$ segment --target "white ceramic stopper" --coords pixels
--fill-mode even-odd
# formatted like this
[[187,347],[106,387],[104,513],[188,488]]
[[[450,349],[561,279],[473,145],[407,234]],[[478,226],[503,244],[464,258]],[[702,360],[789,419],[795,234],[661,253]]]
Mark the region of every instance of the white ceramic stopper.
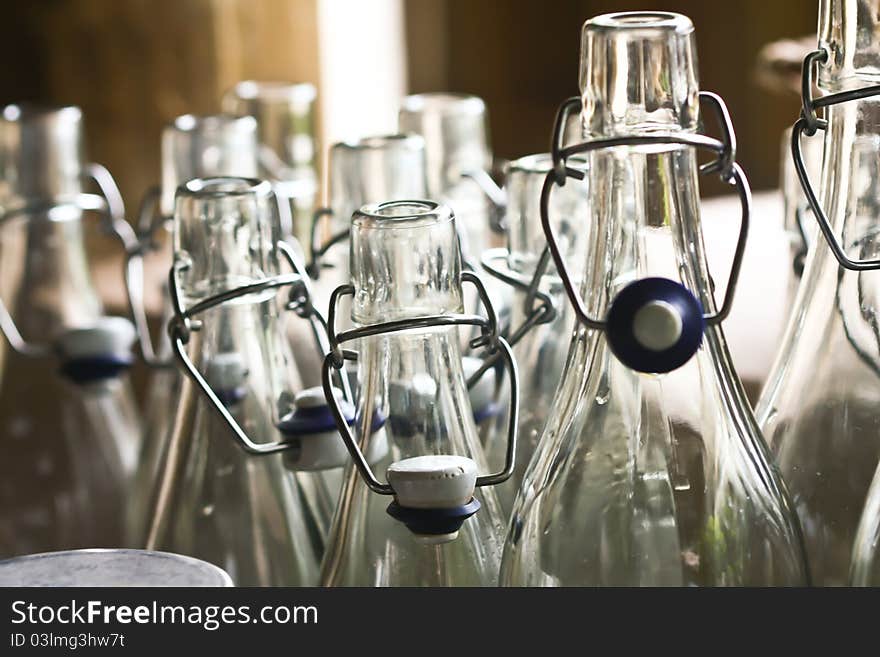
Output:
[[241,355],[236,352],[222,352],[213,356],[206,367],[206,381],[216,390],[226,391],[238,388],[243,384],[247,375],[247,371]]
[[[317,471],[338,468],[344,466],[348,457],[348,453],[343,441],[335,426],[328,430],[309,433],[297,433],[296,437],[299,447],[294,450],[284,452],[284,459],[286,466],[292,470],[303,471]],[[322,387],[315,387],[303,390],[296,395],[294,401],[295,407],[301,409],[312,409],[328,406]],[[334,388],[334,393],[338,399],[342,394],[340,390]]]
[[644,348],[653,351],[664,351],[675,345],[681,337],[683,324],[679,311],[671,304],[662,300],[654,300],[641,307],[635,314],[633,321],[633,335],[638,343]]
[[427,509],[451,508],[467,504],[473,496],[477,474],[477,466],[473,460],[462,456],[448,455],[425,455],[402,460],[391,464],[387,470],[386,477],[394,491],[397,502],[401,507]]
[[130,321],[122,317],[105,316],[99,318],[92,326],[69,329],[63,332],[58,338],[57,344],[63,357],[67,359],[92,358],[109,355],[128,356],[136,337],[134,326]]

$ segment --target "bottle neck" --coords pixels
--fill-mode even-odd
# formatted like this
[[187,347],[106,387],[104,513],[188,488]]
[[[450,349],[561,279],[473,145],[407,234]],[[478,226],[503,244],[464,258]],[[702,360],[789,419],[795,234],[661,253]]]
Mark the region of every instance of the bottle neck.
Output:
[[359,395],[356,425],[358,439],[368,447],[377,425],[376,418],[384,418],[384,432],[389,444],[391,461],[430,454],[455,454],[473,457],[478,438],[462,368],[459,333],[457,328],[441,327],[427,331],[410,331],[365,339],[362,343],[358,369]]
[[876,196],[880,179],[876,165],[877,154],[880,150],[880,99],[875,98],[839,104],[828,109],[828,125],[825,135],[825,146],[821,181],[823,205],[832,226],[842,239],[847,252],[861,258],[873,258],[877,252],[876,237],[880,212]]
[[589,186],[591,191],[590,230],[595,239],[591,239],[584,268],[584,277],[581,294],[593,317],[604,317],[613,298],[622,288],[638,279],[657,276],[668,278],[685,286],[702,302],[706,313],[714,309],[700,227],[697,157],[695,150],[688,147],[665,146],[661,148],[619,148],[593,152],[589,159]]
[[100,300],[91,280],[83,233],[82,212],[71,206],[57,206],[47,213],[27,217],[20,221],[12,220],[2,228],[3,251],[11,256],[4,256],[4,276],[9,275],[13,283],[4,286],[4,297],[11,306],[13,316],[25,338],[33,342],[44,343],[53,340],[63,329],[92,324],[102,313]]

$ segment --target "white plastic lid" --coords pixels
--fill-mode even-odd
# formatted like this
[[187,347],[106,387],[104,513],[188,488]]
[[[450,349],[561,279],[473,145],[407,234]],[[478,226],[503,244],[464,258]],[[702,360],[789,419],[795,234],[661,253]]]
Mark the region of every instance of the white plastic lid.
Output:
[[65,331],[58,337],[57,344],[63,357],[68,359],[89,358],[110,355],[128,356],[136,337],[134,326],[129,320],[122,317],[105,316],[97,319],[92,326],[69,329]]
[[[327,405],[327,401],[322,387],[312,387],[301,391],[295,395],[294,400],[295,407],[306,409],[311,409],[321,407]],[[342,398],[342,391],[334,387],[333,392],[337,399]]]
[[221,391],[233,390],[241,386],[247,375],[247,371],[241,355],[237,352],[222,352],[213,356],[206,367],[206,378],[209,384],[214,388]]
[[186,556],[171,553],[129,549],[85,549],[28,555],[0,561],[0,587],[229,587],[233,586],[231,578],[224,570],[210,563]]
[[428,509],[451,508],[467,504],[473,496],[477,474],[477,464],[470,458],[453,455],[426,455],[404,459],[391,464],[387,470],[386,477],[394,491],[397,502],[401,507]]

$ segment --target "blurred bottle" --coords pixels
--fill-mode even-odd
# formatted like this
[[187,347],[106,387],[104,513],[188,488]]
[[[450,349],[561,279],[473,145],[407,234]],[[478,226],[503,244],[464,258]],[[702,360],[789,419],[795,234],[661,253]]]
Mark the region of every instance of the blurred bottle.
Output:
[[[806,112],[794,127],[793,146],[801,144],[801,135],[824,129],[824,150],[821,178],[813,179],[807,189],[813,219],[823,222],[823,236],[817,236],[806,260],[801,286],[782,344],[755,413],[773,449],[781,471],[788,484],[803,527],[814,581],[823,585],[845,585],[849,578],[854,540],[865,499],[880,456],[880,336],[877,329],[878,298],[877,245],[880,187],[877,164],[880,147],[880,98],[876,95],[844,103],[832,94],[866,87],[879,82],[880,40],[877,29],[880,7],[878,0],[823,0],[820,7],[819,36],[820,51],[809,56],[804,65],[806,90],[812,88],[812,69],[817,63],[826,125],[813,123],[816,109],[811,99],[805,99]],[[828,238],[832,238],[836,253],[829,248]],[[813,184],[821,190],[817,199]]]
[[[177,190],[174,223],[174,263],[171,279],[175,316],[169,329],[176,355],[188,369],[176,405],[172,429],[149,507],[146,545],[150,549],[164,549],[201,558],[224,568],[238,585],[303,585],[316,583],[318,560],[315,544],[316,522],[310,516],[297,481],[286,469],[280,453],[248,454],[230,434],[230,424],[256,437],[257,445],[278,434],[279,419],[287,413],[300,383],[284,333],[276,295],[280,271],[280,225],[276,200],[269,183],[239,178],[193,179]],[[203,381],[211,392],[211,397],[199,393]]]
[[272,181],[277,197],[287,201],[286,207],[282,204],[282,231],[285,237],[292,236],[301,244],[306,244],[311,230],[312,216],[317,200],[318,179],[316,164],[315,111],[316,88],[308,83],[296,83],[246,80],[237,84],[224,95],[222,102],[224,111],[241,116],[252,116],[257,120],[259,135],[261,177]]
[[[352,215],[363,205],[389,200],[410,200],[427,198],[424,140],[420,136],[396,134],[391,135],[367,137],[357,141],[336,143],[329,149],[328,207],[318,210],[310,239],[311,248],[309,271],[314,280],[315,295],[320,308],[327,308],[333,290],[350,280],[349,265],[349,233]],[[309,365],[307,384],[316,387],[320,382],[320,361]]]
[[[341,498],[322,565],[322,584],[337,586],[492,586],[497,580],[503,522],[491,484],[501,482],[510,470],[495,477],[476,477],[485,466],[464,378],[457,325],[438,320],[437,316],[456,318],[463,312],[462,279],[479,281],[471,274],[463,277],[458,236],[450,209],[429,201],[398,201],[365,206],[352,219],[351,238],[352,285],[338,289],[333,306],[341,294],[353,294],[351,318],[356,328],[330,339],[334,347],[324,363],[324,385],[331,403],[329,374],[344,363],[339,344],[357,340],[358,398],[352,431],[338,405],[335,410],[338,425],[355,460],[346,470]],[[386,470],[388,484],[378,483],[363,458],[377,440],[387,441],[389,453],[377,464]],[[491,319],[485,325],[484,341],[489,341],[497,328]],[[376,415],[386,418],[383,431],[377,431]],[[384,495],[395,495],[390,507]]]
[[[796,519],[774,472],[729,355],[719,323],[729,311],[748,224],[749,190],[728,146],[733,141],[723,104],[715,95],[698,95],[693,26],[687,17],[662,11],[602,15],[584,24],[581,54],[581,99],[568,100],[557,123],[554,143],[560,142],[565,108],[582,105],[585,146],[559,151],[560,159],[586,152],[591,230],[580,294],[568,273],[548,215],[541,218],[554,260],[578,318],[563,375],[536,452],[517,496],[505,548],[501,577],[502,585],[797,585],[807,582]],[[709,168],[737,186],[743,205],[743,223],[725,301],[716,312],[700,231],[697,146],[709,146],[719,157]],[[698,135],[700,98],[717,107],[725,133],[724,142]],[[562,180],[549,173],[542,194],[558,193]],[[579,178],[581,172],[567,167],[565,177]]]
[[[546,247],[540,212],[541,189],[552,166],[551,154],[538,154],[514,160],[508,166],[506,176],[508,248],[489,251],[483,259],[484,269],[510,285],[511,308],[498,314],[511,317],[508,335],[522,376],[520,392],[521,405],[515,469],[512,477],[495,489],[505,514],[509,514],[525,470],[536,448],[556,390],[560,383],[568,349],[568,343],[574,324],[574,314]],[[585,250],[590,229],[586,221],[589,215],[587,181],[571,179],[550,198],[550,216],[558,242],[578,281],[582,278],[582,263],[576,261]],[[503,462],[506,446],[505,427],[506,415],[502,411],[494,417],[486,448],[489,463],[493,466]],[[568,166],[586,172],[584,158],[573,157],[568,160]],[[540,278],[536,290],[546,296],[538,299],[529,294],[535,275]]]
[[[483,253],[492,246],[499,246],[504,236],[503,215],[505,202],[504,195],[490,175],[493,167],[493,157],[490,147],[486,105],[483,100],[471,95],[438,92],[413,95],[403,98],[398,119],[400,132],[422,135],[425,141],[429,198],[448,204],[455,213],[458,224],[465,267],[473,271],[480,271],[479,263]],[[506,306],[503,286],[489,278],[486,282],[493,303],[500,309]],[[466,298],[466,308],[474,307],[476,299]],[[506,326],[510,318],[500,315],[501,326]]]
[[[59,549],[123,546],[123,512],[140,442],[139,419],[126,372],[132,361],[133,328],[125,318],[106,317],[90,276],[84,242],[83,216],[99,214],[105,231],[115,233],[127,248],[134,240],[113,180],[102,166],[82,164],[82,113],[75,107],[49,108],[11,104],[3,109],[0,121],[0,206],[3,214],[0,223],[0,325],[5,335],[2,348],[7,349],[0,378],[0,557]],[[83,193],[83,179],[93,178],[103,195]]]
[[154,489],[169,437],[175,404],[180,395],[181,373],[173,366],[171,345],[165,330],[173,314],[167,288],[167,278],[162,280],[162,318],[158,346],[154,346],[147,321],[144,256],[150,254],[163,260],[165,272],[170,267],[173,258],[171,240],[158,241],[160,229],[170,234],[172,229],[175,193],[178,187],[192,179],[219,176],[257,177],[258,171],[258,148],[256,122],[252,117],[237,117],[230,115],[212,115],[204,116],[184,115],[177,118],[163,130],[161,152],[162,159],[161,184],[148,190],[142,202],[138,224],[141,246],[137,252],[131,254],[127,267],[130,302],[144,360],[154,368],[145,401],[143,443],[131,501],[127,511],[128,530],[132,543],[137,545],[143,537],[139,535],[145,525],[150,494]]

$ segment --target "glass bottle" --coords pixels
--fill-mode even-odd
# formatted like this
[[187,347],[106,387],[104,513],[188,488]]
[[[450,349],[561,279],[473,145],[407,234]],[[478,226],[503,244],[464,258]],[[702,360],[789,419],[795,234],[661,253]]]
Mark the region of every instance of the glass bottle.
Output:
[[[875,238],[879,217],[877,159],[880,152],[880,98],[875,94],[842,102],[839,92],[870,92],[879,80],[880,40],[876,31],[880,3],[876,0],[823,0],[820,6],[819,49],[805,60],[805,90],[811,90],[813,66],[818,65],[821,99],[804,98],[804,114],[794,127],[792,145],[800,176],[808,175],[800,153],[801,135],[824,129],[824,151],[820,185],[821,201],[809,184],[804,190],[821,229],[806,259],[801,286],[778,354],[756,408],[756,416],[774,452],[777,463],[790,488],[803,529],[814,582],[823,585],[844,585],[848,582],[853,543],[869,486],[880,458],[880,345],[877,328],[877,248]],[[817,107],[825,107],[824,123],[817,121]]]
[[[171,345],[164,330],[160,333],[158,345],[154,346],[151,340],[144,300],[144,255],[159,258],[169,267],[173,259],[170,239],[160,245],[158,238],[159,228],[171,233],[174,210],[174,196],[178,186],[192,179],[219,176],[257,177],[258,155],[256,121],[251,117],[237,117],[223,114],[202,116],[186,115],[178,117],[163,130],[161,144],[161,184],[147,191],[142,202],[138,226],[143,246],[129,258],[128,269],[130,304],[140,340],[140,348],[146,362],[154,367],[144,406],[143,448],[134,481],[132,499],[127,512],[128,531],[134,545],[144,538],[138,535],[145,525],[150,493],[155,486],[173,418],[174,401],[180,397],[181,374],[173,366]],[[167,288],[167,281],[163,279],[161,291],[163,302],[161,327],[166,327],[173,314]]]
[[[297,480],[286,470],[281,454],[271,453],[255,456],[244,451],[231,436],[227,418],[262,443],[278,433],[276,426],[300,385],[282,326],[275,287],[262,284],[280,274],[278,207],[270,183],[241,178],[193,179],[177,189],[173,238],[175,261],[171,274],[172,296],[176,314],[169,329],[177,356],[203,374],[183,378],[170,435],[151,502],[146,535],[146,548],[168,550],[207,560],[225,569],[238,585],[314,585],[318,566],[311,522]],[[213,400],[199,393],[201,380],[215,392]],[[182,312],[198,314],[196,319],[179,316]]]
[[[351,259],[352,285],[338,288],[330,305],[331,351],[324,363],[324,388],[332,407],[329,374],[354,355],[339,348],[346,341],[357,340],[358,385],[355,421],[351,430],[336,406],[337,424],[355,460],[347,470],[322,569],[321,583],[333,586],[490,586],[497,582],[503,523],[491,485],[508,477],[513,463],[506,463],[506,472],[477,479],[477,471],[486,471],[462,368],[457,322],[463,310],[462,280],[473,281],[487,298],[477,276],[461,272],[460,246],[451,209],[429,201],[396,201],[365,206],[353,216],[351,227]],[[389,484],[378,483],[363,458],[377,438],[373,418],[377,413],[386,419],[382,439],[387,441],[389,454],[375,465],[385,469]],[[351,318],[356,328],[336,335],[333,329],[336,305],[341,295],[352,294]],[[491,319],[483,323],[483,340],[490,340],[497,330],[490,310]],[[390,507],[384,494],[395,496]],[[515,432],[516,413],[510,421]]]
[[[492,203],[496,193],[489,173],[493,165],[493,157],[489,146],[487,112],[484,101],[479,97],[463,94],[436,92],[408,96],[403,99],[399,113],[399,128],[401,132],[422,135],[426,143],[428,186],[429,195],[450,205],[456,214],[465,258],[475,265],[481,255],[491,244],[491,232],[496,206]],[[504,202],[495,197],[498,207]]]
[[242,116],[252,116],[257,120],[259,133],[261,176],[273,181],[277,197],[289,201],[287,206],[282,205],[282,230],[285,237],[292,236],[301,244],[307,244],[317,196],[317,179],[315,133],[315,109],[316,90],[313,84],[247,80],[237,84],[224,95],[222,101],[223,111]]
[[[536,448],[566,361],[569,337],[574,326],[574,311],[566,301],[565,291],[550,259],[541,223],[539,203],[544,182],[553,165],[551,154],[538,154],[516,159],[507,166],[505,188],[507,200],[506,220],[509,248],[493,250],[484,255],[483,266],[489,273],[504,279],[511,287],[510,308],[498,314],[510,317],[510,330],[507,336],[521,371],[529,373],[520,382],[520,416],[515,469],[512,478],[495,488],[505,514],[509,514],[524,472]],[[568,263],[574,256],[584,252],[590,228],[583,223],[588,211],[587,180],[571,179],[550,198],[550,212],[555,234]],[[487,437],[486,450],[490,465],[502,464],[506,448],[505,413],[497,413],[493,419],[492,428]],[[546,295],[543,299],[533,299],[529,290],[536,275],[540,277],[537,290]],[[586,172],[584,158],[572,157],[567,162],[568,166]],[[580,281],[583,272],[575,271],[573,276]]]
[[[11,104],[3,109],[0,124],[0,158],[2,162],[0,249],[2,268],[0,316],[6,351],[0,378],[0,557],[51,550],[88,547],[122,547],[123,510],[140,440],[139,419],[127,374],[135,334],[130,323],[120,317],[106,317],[90,275],[84,240],[83,218],[97,213],[107,228],[125,242],[134,238],[125,221],[114,183],[104,168],[82,163],[82,115],[77,107],[53,108]],[[93,177],[104,195],[84,194],[83,179]]]
[[[424,140],[416,135],[395,134],[368,137],[355,141],[337,142],[330,147],[328,161],[328,206],[317,213],[310,240],[312,247],[309,270],[315,281],[314,285],[317,302],[322,308],[326,308],[333,289],[350,280],[348,238],[352,214],[365,204],[391,200],[421,199],[427,197],[427,184]],[[320,361],[310,364],[308,385],[320,385]]]
[[[586,153],[591,227],[580,294],[569,276],[547,212],[548,195],[565,180],[549,173],[542,194],[542,223],[553,258],[578,318],[564,371],[542,435],[515,502],[502,562],[501,585],[674,585],[802,585],[808,579],[797,523],[733,369],[719,323],[729,311],[747,229],[749,191],[734,158],[733,139],[726,113],[718,96],[698,92],[693,24],[683,15],[661,12],[627,12],[599,16],[584,23],[581,51],[581,98],[566,102],[556,125],[553,144],[559,144],[566,108],[581,104],[585,143],[553,151],[561,165],[571,154]],[[743,222],[724,302],[716,311],[700,229],[696,147],[709,148],[719,157],[705,167],[737,186],[743,205]],[[717,108],[725,134],[722,142],[698,134],[700,100]],[[582,173],[568,167],[563,175],[578,178]]]

